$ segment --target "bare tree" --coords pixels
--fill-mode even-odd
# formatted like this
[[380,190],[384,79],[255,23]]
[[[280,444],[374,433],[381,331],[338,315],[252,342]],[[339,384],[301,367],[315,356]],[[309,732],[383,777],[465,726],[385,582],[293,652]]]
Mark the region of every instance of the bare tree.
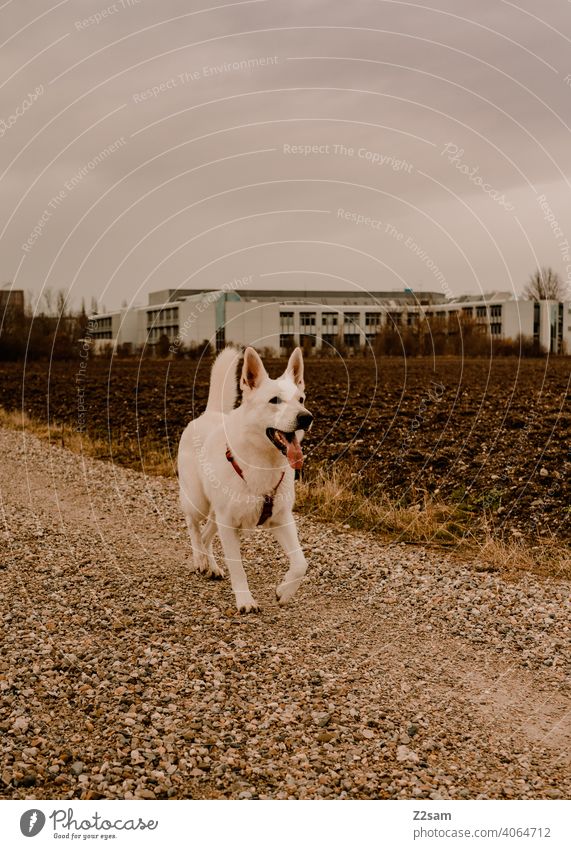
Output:
[[56,294],[56,313],[61,319],[65,319],[67,314],[66,307],[67,309],[67,294],[65,290],[59,289]]
[[46,314],[50,316],[54,314],[53,310],[54,306],[54,295],[53,291],[49,286],[43,290],[42,296],[45,312]]
[[547,300],[563,300],[563,284],[558,274],[550,267],[540,267],[530,277],[524,289],[523,294],[527,299],[536,301]]

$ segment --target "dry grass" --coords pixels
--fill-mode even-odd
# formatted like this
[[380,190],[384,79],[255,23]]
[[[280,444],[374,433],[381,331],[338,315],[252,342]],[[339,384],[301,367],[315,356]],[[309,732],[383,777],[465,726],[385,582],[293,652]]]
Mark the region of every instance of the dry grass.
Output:
[[496,535],[488,529],[483,542],[476,542],[476,551],[473,544],[470,549],[472,556],[476,553],[478,561],[477,567],[483,571],[500,571],[504,574],[511,574],[515,576],[522,572],[531,572],[544,576],[563,579],[571,579],[571,551],[554,539],[546,541],[533,545],[523,539],[507,540]]
[[486,519],[462,509],[457,505],[431,499],[426,493],[421,493],[415,503],[402,505],[381,494],[372,498],[363,491],[359,476],[347,468],[329,467],[326,471],[321,468],[310,478],[298,484],[296,495],[296,503],[299,509],[321,520],[340,522],[351,527],[375,531],[395,542],[405,542],[446,547],[449,552],[452,548],[463,560],[470,559],[480,571],[496,571],[516,577],[518,573],[529,572],[554,578],[571,578],[571,550],[553,538],[536,545],[522,538],[507,538]]
[[373,497],[361,489],[359,475],[346,467],[329,467],[320,468],[310,477],[299,483],[296,492],[296,505],[302,511],[314,514],[319,520],[341,522],[355,528],[373,530],[399,541],[424,543],[435,542],[442,544],[459,542],[466,535],[465,516],[456,505],[451,505],[423,496],[416,503],[405,505],[392,501],[382,493]]
[[[76,428],[52,420],[49,424],[29,417],[26,413],[19,411],[10,411],[0,408],[0,427],[26,431],[47,442],[67,449],[75,453],[90,457],[133,467],[148,474],[170,476],[176,474],[173,459],[162,445],[145,438],[138,441],[130,439],[119,442],[93,438],[84,433],[78,432]],[[133,457],[138,457],[137,461],[133,463]]]
[[[344,466],[329,466],[319,468],[296,485],[296,505],[298,510],[322,521],[338,522],[351,528],[374,531],[394,542],[441,546],[475,562],[476,568],[485,571],[500,571],[508,576],[528,572],[556,578],[571,578],[571,551],[555,539],[534,544],[522,539],[507,539],[487,521],[453,504],[432,499],[425,493],[419,493],[414,503],[402,504],[381,492],[372,496],[363,488],[359,474]],[[177,473],[173,459],[164,446],[143,438],[138,443],[132,440],[111,443],[106,440],[92,438],[62,423],[53,422],[49,424],[32,419],[22,412],[9,412],[0,407],[0,427],[26,431],[50,443],[83,455],[132,467],[147,474],[173,477]]]

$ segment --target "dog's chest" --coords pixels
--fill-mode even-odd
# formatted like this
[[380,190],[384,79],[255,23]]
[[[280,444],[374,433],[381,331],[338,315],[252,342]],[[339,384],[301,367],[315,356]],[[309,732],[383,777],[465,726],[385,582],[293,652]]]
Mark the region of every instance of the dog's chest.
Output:
[[250,529],[267,524],[271,518],[278,514],[286,507],[291,507],[291,496],[289,482],[284,474],[278,472],[272,476],[251,474],[248,480],[238,479],[232,486],[232,492],[229,504],[233,526],[245,529]]

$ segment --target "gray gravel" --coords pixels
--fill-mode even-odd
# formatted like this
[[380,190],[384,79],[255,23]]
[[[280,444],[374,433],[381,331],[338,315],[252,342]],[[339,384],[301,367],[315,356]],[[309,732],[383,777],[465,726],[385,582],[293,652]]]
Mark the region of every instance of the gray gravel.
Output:
[[570,642],[569,582],[525,576],[516,582],[423,548],[384,545],[372,535],[300,518],[300,535],[310,564],[308,578],[290,606],[279,609],[273,591],[286,566],[269,535],[259,530],[243,545],[250,585],[264,607],[260,615],[236,616],[229,584],[209,582],[188,569],[189,546],[178,506],[176,481],[152,478],[75,455],[15,432],[0,430],[2,534],[0,580],[1,650],[0,654],[1,736],[0,795],[5,798],[568,798],[571,790]]

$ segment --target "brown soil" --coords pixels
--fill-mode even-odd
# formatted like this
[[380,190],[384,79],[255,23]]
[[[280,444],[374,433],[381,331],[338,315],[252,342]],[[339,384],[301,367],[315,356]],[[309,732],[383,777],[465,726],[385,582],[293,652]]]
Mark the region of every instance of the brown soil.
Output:
[[[571,447],[570,389],[571,359],[565,358],[542,360],[441,358],[437,359],[350,359],[306,360],[308,404],[315,416],[315,426],[304,442],[308,474],[320,464],[347,463],[358,475],[360,484],[371,494],[378,488],[406,504],[435,494],[439,500],[457,503],[476,516],[485,515],[493,525],[531,537],[568,542],[571,537],[570,495]],[[78,426],[78,398],[86,399],[85,427],[90,436],[109,440],[109,455],[117,462],[141,469],[141,455],[150,444],[175,456],[179,435],[189,419],[203,411],[206,400],[210,362],[145,360],[141,361],[91,359],[86,367],[86,380],[77,381],[78,363],[30,364],[23,373],[22,365],[1,363],[2,404],[9,409],[23,409],[33,417],[67,423],[72,429]],[[270,373],[277,373],[284,363],[268,363]]]

